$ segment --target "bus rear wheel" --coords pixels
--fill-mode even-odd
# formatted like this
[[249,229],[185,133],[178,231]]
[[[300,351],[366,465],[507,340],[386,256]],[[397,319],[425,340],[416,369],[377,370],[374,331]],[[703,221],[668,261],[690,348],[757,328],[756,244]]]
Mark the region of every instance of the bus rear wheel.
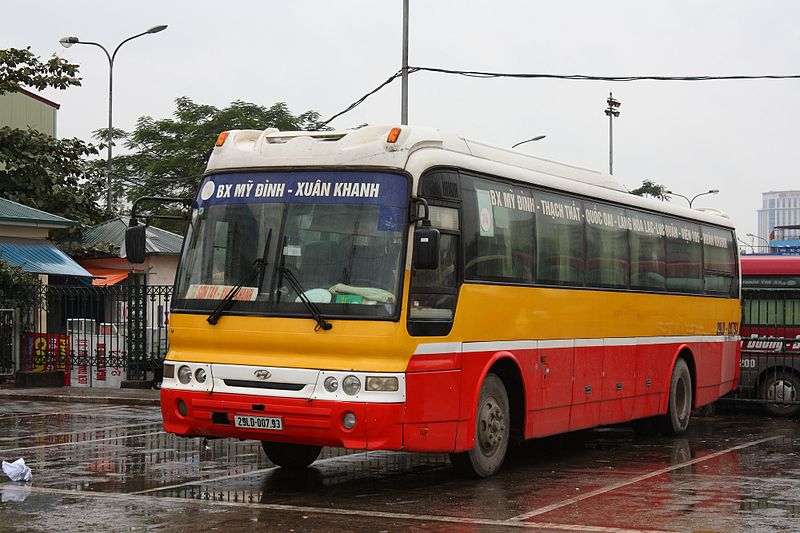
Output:
[[688,427],[692,408],[692,382],[689,368],[684,359],[679,358],[674,366],[671,379],[667,414],[657,418],[657,424],[662,433],[669,435],[676,435],[684,433]]
[[793,372],[786,370],[769,371],[761,383],[760,392],[760,399],[776,403],[765,403],[761,405],[765,412],[773,416],[788,417],[792,417],[800,414],[800,404],[784,403],[799,400],[800,390],[800,378]]
[[321,446],[304,445],[274,442],[265,441],[261,441],[262,448],[270,461],[276,465],[288,469],[302,469],[307,467],[313,463],[318,457],[322,449]]
[[501,379],[497,375],[489,373],[486,377],[482,385],[476,412],[475,443],[471,450],[464,452],[450,454],[451,461],[455,468],[461,473],[468,476],[482,478],[492,475],[500,469],[508,449],[510,418],[509,401],[507,391]]

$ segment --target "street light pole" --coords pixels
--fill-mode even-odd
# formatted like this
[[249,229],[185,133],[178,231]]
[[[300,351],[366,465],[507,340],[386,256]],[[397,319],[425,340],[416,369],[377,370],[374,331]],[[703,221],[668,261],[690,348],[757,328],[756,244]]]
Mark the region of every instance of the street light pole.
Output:
[[402,54],[401,77],[401,125],[408,125],[408,51],[409,29],[409,0],[403,0]]
[[525,140],[521,141],[511,146],[512,149],[516,147],[525,143],[537,141],[544,139],[547,136],[543,135],[541,135]]
[[63,37],[59,42],[63,47],[68,48],[75,44],[84,44],[98,47],[104,51],[109,63],[109,80],[108,113],[107,147],[106,184],[107,189],[106,194],[106,211],[111,214],[113,204],[112,181],[113,164],[112,159],[113,129],[113,69],[115,57],[121,46],[130,41],[139,37],[160,32],[167,28],[167,25],[159,25],[151,28],[141,33],[132,36],[119,43],[111,54],[101,43],[86,41],[82,41],[77,37]]
[[690,198],[681,194],[670,191],[665,192],[669,195],[679,196],[687,200],[689,208],[691,208],[694,200],[699,197],[704,195],[715,194],[719,193],[719,189],[710,189],[710,190],[697,194],[690,199]]
[[605,111],[605,113],[609,118],[609,174],[613,176],[613,118],[619,116],[620,112],[618,109],[622,103],[614,99],[611,91],[607,99],[608,107]]

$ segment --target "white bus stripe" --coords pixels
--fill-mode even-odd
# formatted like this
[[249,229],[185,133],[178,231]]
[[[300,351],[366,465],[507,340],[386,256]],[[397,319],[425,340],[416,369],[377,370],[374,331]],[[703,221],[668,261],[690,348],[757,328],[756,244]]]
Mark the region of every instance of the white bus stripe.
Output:
[[576,347],[596,347],[605,346],[610,347],[648,345],[681,344],[710,344],[732,342],[739,342],[739,337],[711,335],[707,336],[663,336],[641,337],[558,339],[524,340],[466,342],[421,343],[416,347],[414,355],[424,355],[458,353],[460,349],[465,353],[470,353],[508,350],[506,351],[537,349],[548,349]]

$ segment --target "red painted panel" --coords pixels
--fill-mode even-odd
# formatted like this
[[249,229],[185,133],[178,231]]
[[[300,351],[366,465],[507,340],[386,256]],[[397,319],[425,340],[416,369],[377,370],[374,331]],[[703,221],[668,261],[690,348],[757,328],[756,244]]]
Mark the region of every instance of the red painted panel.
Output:
[[533,358],[531,379],[528,383],[528,389],[531,399],[533,410],[528,412],[528,418],[526,424],[526,436],[531,437],[549,435],[569,431],[574,368],[574,347],[544,348],[540,346]]
[[600,416],[600,407],[603,365],[603,346],[579,347],[575,347],[575,377],[573,385],[572,399],[573,405],[571,412],[569,430],[575,430],[593,427],[599,424]]
[[461,365],[461,353],[450,353],[448,354],[424,354],[412,356],[407,367],[407,372],[411,373],[416,372],[425,372],[443,370],[452,370],[459,369]]
[[458,424],[455,420],[446,422],[406,424],[404,427],[404,450],[415,452],[451,452],[455,450],[456,444],[456,433]]
[[637,346],[633,345],[625,346],[604,346],[603,371],[600,416],[600,424],[609,424],[627,421],[631,419],[634,409],[634,398],[635,388]]
[[450,422],[458,420],[461,394],[460,389],[461,371],[455,370],[435,372],[409,373],[406,377],[406,423]]

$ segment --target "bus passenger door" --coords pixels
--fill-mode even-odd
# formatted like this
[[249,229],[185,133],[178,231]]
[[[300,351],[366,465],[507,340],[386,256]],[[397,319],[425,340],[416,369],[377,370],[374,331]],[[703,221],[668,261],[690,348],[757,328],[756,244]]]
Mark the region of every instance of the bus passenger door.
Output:
[[550,435],[569,431],[570,409],[572,401],[572,385],[574,365],[574,340],[555,340],[553,341],[538,341],[533,363],[533,376],[529,386],[534,390],[529,390],[531,400],[528,421],[528,436],[535,437]]
[[569,431],[598,426],[600,423],[600,410],[602,391],[603,361],[603,339],[576,339],[575,344],[575,367],[572,394],[572,406]]

